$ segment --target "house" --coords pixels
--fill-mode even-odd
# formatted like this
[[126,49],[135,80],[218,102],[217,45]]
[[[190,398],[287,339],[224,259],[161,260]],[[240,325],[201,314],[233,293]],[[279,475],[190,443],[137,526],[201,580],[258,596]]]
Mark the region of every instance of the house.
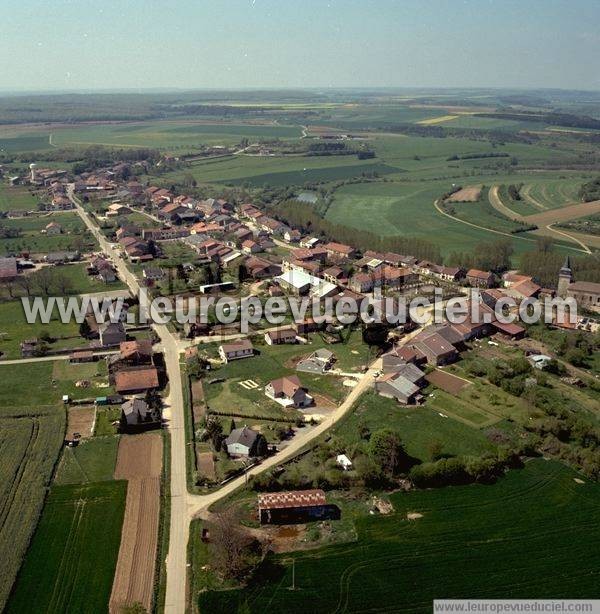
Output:
[[162,280],[165,275],[164,271],[159,267],[148,266],[150,267],[144,267],[142,271],[142,275],[143,279],[147,282],[155,283]]
[[327,281],[334,284],[343,284],[347,283],[347,276],[343,269],[337,266],[333,266],[328,268],[323,271],[323,278]]
[[458,353],[455,347],[446,338],[436,331],[432,331],[429,326],[412,339],[408,347],[416,351],[424,356],[430,364],[438,366],[454,362],[458,357]]
[[121,415],[119,423],[121,432],[139,432],[145,430],[160,428],[162,423],[162,413],[160,409],[150,407],[145,400],[136,397],[125,402],[121,406]]
[[272,277],[279,274],[282,271],[280,266],[261,258],[251,256],[245,260],[244,265],[249,275],[255,279],[262,279]]
[[324,247],[327,253],[328,257],[332,260],[337,261],[345,259],[350,259],[356,254],[356,250],[350,246],[334,242],[328,242]]
[[488,271],[483,271],[476,269],[469,269],[466,274],[466,279],[469,284],[473,287],[486,288],[491,288],[494,284],[494,276],[492,272]]
[[241,359],[254,356],[254,349],[252,343],[247,339],[243,339],[238,341],[226,344],[222,344],[219,348],[219,354],[222,360],[226,363],[232,360]]
[[290,269],[278,276],[275,280],[282,288],[298,296],[303,295],[310,294],[324,298],[338,292],[337,286],[332,283],[298,269]]
[[291,243],[295,243],[300,241],[301,235],[299,231],[295,229],[289,229],[284,232],[283,237],[286,242]]
[[122,363],[133,365],[151,364],[153,354],[152,341],[149,339],[139,339],[141,340],[125,341],[121,342],[119,346],[119,358]]
[[298,377],[294,376],[285,376],[271,381],[265,388],[265,392],[266,396],[274,400],[285,407],[295,407],[293,408],[307,407],[313,403],[313,399],[302,386]]
[[296,370],[311,373],[321,374],[330,369],[335,361],[335,355],[330,351],[325,348],[320,348],[311,354],[305,359],[300,361],[296,366]]
[[307,318],[301,321],[297,321],[292,324],[292,326],[298,335],[303,335],[317,331],[321,329],[321,324],[316,322],[313,318]]
[[114,375],[115,388],[119,394],[135,394],[157,389],[159,385],[158,371],[155,366],[142,366],[118,370]]
[[60,224],[56,222],[51,222],[45,226],[45,234],[48,236],[56,236],[61,234],[62,232],[62,228]]
[[261,524],[280,524],[303,523],[316,520],[332,520],[340,518],[340,509],[336,506],[327,504],[324,490],[318,489],[309,489],[311,490],[264,493],[258,495],[258,516]]
[[403,404],[408,404],[416,402],[420,396],[420,388],[424,381],[425,373],[412,363],[405,363],[403,364],[398,364],[393,372],[387,373],[375,382],[375,389],[379,395],[389,398],[393,398]]
[[241,247],[243,252],[247,254],[254,254],[263,251],[261,245],[250,239],[242,241]]
[[344,454],[339,454],[336,458],[336,463],[340,466],[341,466],[344,471],[351,470],[353,466],[353,465],[350,459]]
[[99,332],[100,344],[105,347],[117,346],[126,339],[126,334],[124,326],[122,322],[108,322],[99,326]]
[[311,249],[315,247],[320,241],[320,239],[315,237],[304,237],[300,242],[300,247],[303,248],[307,248]]
[[115,217],[119,216],[128,215],[132,213],[130,208],[119,203],[114,203],[109,206],[105,216],[110,217]]
[[267,331],[264,336],[265,341],[268,345],[291,344],[296,343],[296,331],[292,328],[286,328],[273,331]]
[[267,455],[267,444],[266,440],[262,434],[246,426],[245,427],[233,429],[229,435],[224,441],[225,446],[229,455],[234,458],[261,457]]

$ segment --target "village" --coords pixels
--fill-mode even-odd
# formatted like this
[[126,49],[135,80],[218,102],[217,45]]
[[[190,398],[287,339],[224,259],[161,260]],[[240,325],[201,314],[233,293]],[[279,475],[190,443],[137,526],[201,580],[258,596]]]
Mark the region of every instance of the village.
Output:
[[[197,504],[197,517],[211,519],[204,497],[223,497],[241,481],[254,477],[256,494],[250,493],[247,521],[265,529],[260,535],[278,551],[303,545],[306,533],[300,530],[292,540],[276,527],[319,522],[322,544],[344,535],[345,502],[329,498],[328,489],[368,480],[365,465],[369,454],[349,436],[334,430],[337,446],[323,444],[323,432],[350,416],[360,395],[376,412],[396,406],[425,411],[473,429],[491,428],[502,419],[521,420],[525,411],[521,401],[483,381],[474,364],[525,360],[530,387],[539,384],[542,371],[559,375],[556,386],[562,391],[590,385],[586,373],[560,355],[552,344],[540,342],[539,331],[521,323],[503,323],[495,316],[496,303],[510,296],[515,302],[574,297],[582,310],[576,323],[556,319],[548,328],[591,337],[599,330],[600,284],[576,281],[567,256],[554,287],[543,287],[517,270],[497,272],[446,266],[404,254],[363,251],[322,236],[306,234],[269,215],[256,205],[211,198],[202,201],[174,190],[142,183],[134,177],[145,170],[123,162],[75,177],[64,171],[30,166],[28,174],[9,178],[14,190],[33,190],[42,205],[36,210],[7,211],[5,221],[16,224],[28,219],[50,249],[55,244],[78,249],[12,251],[0,258],[0,282],[11,297],[32,296],[46,283],[46,295],[52,288],[77,293],[77,288],[63,281],[77,268],[86,296],[126,301],[119,321],[98,322],[91,308],[80,326],[68,334],[11,337],[11,348],[0,355],[0,362],[57,360],[83,375],[61,396],[69,416],[65,446],[84,448],[96,425],[127,438],[184,423],[185,467],[191,509]],[[214,318],[164,326],[138,322],[139,305],[134,291],[143,287],[151,297],[227,297],[232,299],[286,297],[360,301],[376,292],[393,299],[442,294],[444,302],[478,288],[481,312],[489,316],[487,320],[419,324],[411,320],[378,329],[309,317],[296,322],[288,311],[283,324],[275,326],[264,320],[242,333],[239,320],[224,325]],[[314,464],[315,451],[297,460],[297,452],[312,441],[327,452]],[[385,498],[370,504],[372,513],[389,513]],[[182,408],[178,407],[174,378],[182,387]],[[211,543],[210,530],[206,527],[201,539]],[[318,474],[325,465],[328,477]]]

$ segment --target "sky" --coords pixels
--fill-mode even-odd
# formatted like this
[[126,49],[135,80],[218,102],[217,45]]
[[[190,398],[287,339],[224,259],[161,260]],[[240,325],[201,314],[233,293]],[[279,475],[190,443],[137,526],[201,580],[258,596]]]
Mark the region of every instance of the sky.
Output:
[[0,90],[27,90],[184,88],[411,87],[492,87],[600,89],[600,1],[594,0],[115,0],[0,0]]

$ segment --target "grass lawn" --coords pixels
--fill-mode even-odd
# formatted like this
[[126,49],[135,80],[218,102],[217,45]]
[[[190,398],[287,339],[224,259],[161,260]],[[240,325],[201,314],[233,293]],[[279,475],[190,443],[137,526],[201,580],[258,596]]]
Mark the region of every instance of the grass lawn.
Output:
[[110,436],[106,437],[95,437],[81,441],[76,447],[65,447],[55,479],[55,484],[82,484],[112,480],[116,461],[118,442],[118,437]]
[[[27,211],[32,210],[36,210],[39,202],[42,202],[41,198],[33,191],[24,186],[10,186],[5,183],[0,183],[0,211],[21,210]],[[1,151],[4,139],[0,139],[0,149]]]
[[[0,574],[0,609],[4,605],[37,523],[54,467],[62,446],[65,426],[65,410],[59,406],[35,406],[11,407],[0,407],[0,449],[2,453],[2,462],[0,466],[0,508],[2,512],[2,525],[0,529],[0,555],[2,562]],[[0,366],[0,382],[4,382],[5,373]],[[0,392],[0,397],[4,403],[5,395]]]
[[[35,253],[44,253],[56,251],[75,251],[85,252],[97,248],[97,243],[92,234],[85,227],[80,217],[74,212],[67,212],[24,218],[0,220],[1,224],[8,229],[19,229],[21,233],[20,237],[0,239],[0,254],[18,253],[24,251]],[[51,222],[55,222],[61,225],[63,233],[56,235],[48,235],[41,232]]]
[[372,433],[383,428],[391,428],[397,430],[409,455],[424,461],[429,461],[429,445],[433,442],[440,442],[443,447],[443,453],[451,456],[466,455],[478,456],[493,449],[493,445],[480,430],[453,418],[444,418],[436,411],[429,407],[403,407],[393,400],[382,397],[373,392],[369,392],[361,397],[356,407],[334,430],[334,434],[350,446],[356,445],[360,440],[358,424],[364,421]]
[[79,325],[74,321],[64,324],[59,320],[57,315],[47,324],[27,324],[20,299],[8,302],[0,302],[0,352],[4,353],[7,359],[21,358],[19,343],[26,339],[37,337],[46,332],[54,339],[69,338],[68,342],[77,345],[83,340],[79,335]]
[[50,493],[41,518],[9,602],[5,612],[96,612],[107,611],[119,547],[124,512],[127,484],[124,480],[83,485],[54,486]]
[[[600,581],[600,553],[588,545],[600,539],[600,485],[594,483],[576,484],[577,474],[558,463],[541,460],[530,461],[524,469],[511,471],[493,486],[476,485],[391,494],[390,498],[396,511],[388,516],[370,516],[362,512],[355,516],[358,541],[270,557],[250,587],[240,590],[208,591],[199,595],[200,611],[236,611],[240,606],[257,613],[272,609],[285,612],[304,612],[309,602],[312,609],[322,611],[389,611],[392,602],[394,611],[430,612],[433,598],[572,598],[590,598],[590,588]],[[292,582],[292,558],[295,563],[295,591],[287,590]],[[406,515],[411,511],[423,516],[409,522]]]
[[102,385],[107,383],[107,376],[99,376],[92,379],[92,385],[87,388],[77,388],[74,383],[78,379],[88,379],[83,372],[83,377],[79,377],[78,367],[83,366],[87,369],[88,365],[69,365],[72,380],[55,380],[53,374],[55,361],[28,363],[25,368],[22,364],[0,365],[0,406],[26,406],[49,405],[61,402],[62,395],[68,394],[71,398],[78,399],[92,398],[112,393],[113,389]]

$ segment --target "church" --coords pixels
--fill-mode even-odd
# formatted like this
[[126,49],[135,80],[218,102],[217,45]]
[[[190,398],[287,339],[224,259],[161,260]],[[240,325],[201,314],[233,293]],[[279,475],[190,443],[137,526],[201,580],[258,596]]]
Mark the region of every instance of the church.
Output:
[[557,293],[560,298],[574,298],[579,306],[591,311],[600,312],[600,283],[581,281],[574,281],[569,255],[565,261],[559,272]]

